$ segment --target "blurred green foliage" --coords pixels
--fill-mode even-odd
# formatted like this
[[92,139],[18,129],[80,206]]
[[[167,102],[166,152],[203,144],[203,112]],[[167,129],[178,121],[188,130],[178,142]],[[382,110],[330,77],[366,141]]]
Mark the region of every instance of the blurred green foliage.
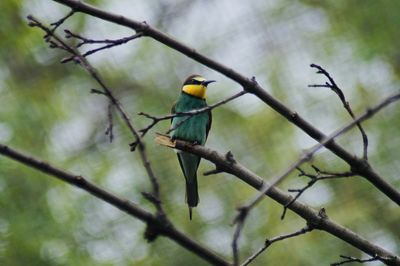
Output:
[[[343,89],[356,113],[361,112],[384,96],[399,89],[400,62],[398,26],[400,22],[400,4],[395,1],[309,1],[269,3],[262,1],[243,2],[233,6],[230,1],[168,1],[154,0],[145,2],[115,1],[96,1],[90,2],[106,9],[139,20],[145,20],[199,50],[250,76],[254,75],[270,92],[327,133],[350,121],[333,92],[306,88],[307,84],[325,82],[308,68],[309,62],[322,63]],[[140,192],[151,188],[136,153],[130,153],[128,144],[133,140],[124,126],[116,117],[115,141],[110,144],[104,133],[107,123],[107,100],[88,92],[97,85],[78,65],[58,63],[66,54],[48,48],[42,39],[42,32],[28,27],[24,17],[29,13],[50,23],[67,13],[67,9],[49,0],[31,1],[6,0],[0,3],[0,142],[22,150],[62,168],[84,176],[122,197],[127,198],[150,210],[152,206],[141,197]],[[148,245],[142,238],[144,225],[82,191],[0,156],[0,265],[204,265],[204,261],[167,239],[162,238]],[[141,111],[157,115],[166,114],[177,97],[182,80],[191,73],[200,73],[219,82],[209,88],[209,103],[215,102],[241,89],[235,83],[150,39],[140,39],[131,43],[89,57],[126,108],[138,129],[150,122],[136,114]],[[231,150],[237,160],[268,180],[281,172],[314,142],[252,96],[247,95],[238,100],[215,110],[213,114],[213,128],[207,145],[223,152]],[[193,222],[188,220],[184,196],[184,183],[175,154],[170,150],[155,145],[150,134],[145,138],[150,158],[161,185],[162,197],[166,210],[177,227],[228,258],[231,254],[230,246],[233,230],[230,223],[235,214],[235,207],[253,197],[255,191],[232,176],[222,174],[200,178],[200,206],[195,210]],[[334,220],[393,252],[400,254],[399,208],[362,178],[355,178],[318,183],[300,199],[316,208],[323,206]],[[364,256],[349,245],[322,232],[313,233],[276,244],[258,258],[253,265],[319,265],[337,261],[340,254]],[[400,148],[400,107],[389,107],[365,124],[370,140],[370,160],[372,165],[396,187],[400,187],[398,155]],[[265,238],[294,231],[304,226],[304,221],[289,211],[284,222],[279,219],[282,207],[266,198],[250,215],[240,241],[241,257],[245,258],[262,245]],[[129,30],[77,13],[61,27],[95,39],[123,37],[132,34]],[[346,171],[346,165],[330,153],[323,151],[318,154],[313,162],[323,169],[334,171]],[[361,139],[356,129],[338,141],[357,154],[361,154]],[[283,189],[299,187],[308,182],[294,174],[281,185]],[[153,132],[164,132],[169,126],[167,122],[158,125]],[[213,165],[203,160],[199,172],[211,169]]]

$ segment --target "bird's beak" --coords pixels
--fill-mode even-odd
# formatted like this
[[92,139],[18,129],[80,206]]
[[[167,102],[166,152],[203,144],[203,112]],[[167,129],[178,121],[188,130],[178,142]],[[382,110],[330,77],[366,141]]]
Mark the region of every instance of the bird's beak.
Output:
[[211,83],[216,82],[216,80],[206,80],[202,82],[202,85],[206,86]]

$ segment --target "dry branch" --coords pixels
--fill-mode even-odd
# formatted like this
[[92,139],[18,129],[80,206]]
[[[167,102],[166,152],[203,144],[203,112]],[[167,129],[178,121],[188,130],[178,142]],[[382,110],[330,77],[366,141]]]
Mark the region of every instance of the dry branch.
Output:
[[314,229],[308,225],[303,228],[295,232],[283,235],[278,236],[270,239],[266,239],[266,240],[263,247],[262,247],[258,250],[252,255],[249,258],[245,259],[247,260],[240,265],[244,266],[248,265],[252,262],[263,252],[274,243],[290,238],[305,234],[312,231]]
[[383,258],[377,255],[374,256],[368,259],[361,259],[349,256],[341,255],[339,256],[344,259],[346,260],[344,260],[336,263],[332,263],[331,266],[337,266],[349,263],[356,262],[361,263],[361,264],[369,262],[378,261],[378,260],[382,261],[390,259],[391,258]]
[[[329,81],[324,84],[319,84],[309,85],[309,87],[313,87],[317,88],[320,87],[325,88],[329,88],[338,95],[339,98],[343,105],[343,106],[352,118],[355,119],[355,116],[349,103],[346,99],[344,94],[343,92],[338,86],[334,80],[326,70],[320,66],[315,64],[311,64],[310,66],[317,69],[317,73],[323,75],[327,77]],[[362,137],[363,143],[363,158],[364,160],[368,160],[368,139],[367,135],[365,131],[360,123],[357,123],[357,126],[360,131]]]
[[[52,0],[69,7],[76,12],[81,12],[117,24],[125,26],[152,38],[210,68],[215,70],[240,84],[244,90],[255,95],[261,100],[287,119],[289,121],[301,129],[311,137],[321,143],[326,138],[326,135],[312,125],[298,114],[287,107],[271,95],[264,89],[253,79],[247,77],[226,66],[199,53],[194,49],[176,40],[164,33],[150,26],[146,23],[137,21],[115,14],[97,8],[80,1],[72,0]],[[400,206],[400,192],[386,181],[383,177],[376,173],[364,159],[360,158],[349,152],[335,142],[327,142],[324,146],[335,154],[349,164],[352,169],[359,175],[364,177],[389,198]]]
[[[307,221],[308,224],[313,226],[315,229],[322,230],[344,241],[370,255],[380,254],[383,257],[392,257],[391,261],[383,261],[388,265],[400,265],[400,259],[388,251],[372,243],[348,229],[331,220],[326,216],[322,217],[319,213],[310,207],[298,201],[296,201],[288,207],[291,210]],[[223,154],[203,146],[192,144],[184,141],[176,140],[173,143],[168,136],[158,135],[156,138],[156,142],[167,147],[174,148],[195,154],[214,163],[220,169],[237,177],[257,190],[261,190],[266,182],[259,176],[249,170],[236,161],[233,163]],[[292,196],[276,187],[271,187],[266,194],[268,196],[283,206],[292,200]]]
[[[327,137],[307,152],[302,155],[299,160],[294,163],[280,175],[272,179],[273,181],[269,184],[264,183],[260,190],[260,193],[257,195],[247,203],[238,208],[238,213],[234,220],[237,227],[233,240],[232,246],[234,255],[238,255],[237,249],[237,242],[240,236],[241,231],[244,226],[245,221],[251,209],[255,207],[271,189],[277,185],[295,169],[305,162],[309,161],[316,152],[327,144],[333,142],[335,138],[345,133],[355,126],[368,119],[378,112],[383,108],[400,99],[400,93],[392,96],[388,97],[372,108],[368,109],[364,114],[355,119],[350,123],[334,132]],[[286,213],[286,209],[296,200],[296,197],[284,204],[284,214]],[[353,168],[351,173],[352,175],[359,174]],[[233,261],[237,261],[236,257]]]
[[158,215],[154,215],[138,206],[138,205],[126,199],[121,198],[105,190],[79,175],[76,175],[55,167],[46,162],[37,159],[17,151],[7,146],[0,144],[0,154],[6,156],[27,166],[54,177],[86,191],[98,198],[110,204],[145,223],[154,230],[157,230],[157,235],[161,235],[166,236],[185,248],[214,265],[229,265],[231,264],[212,251],[193,240],[192,239],[176,229],[165,217]]
[[[343,134],[359,123],[368,119],[385,107],[400,99],[400,94],[396,94],[388,97],[372,108],[368,109],[364,114],[355,119],[347,125],[336,131],[301,157],[298,161],[292,164],[283,174],[276,177],[272,183],[268,184],[260,177],[256,175],[235,161],[234,162],[221,155],[216,152],[197,145],[189,144],[183,141],[176,140],[172,143],[168,136],[160,135],[156,137],[156,142],[163,145],[196,154],[214,163],[219,170],[229,173],[238,177],[247,183],[260,191],[260,193],[246,204],[238,208],[239,212],[235,219],[236,227],[232,243],[234,259],[234,265],[237,265],[239,261],[238,252],[238,240],[246,218],[250,210],[261,200],[265,194],[282,204],[285,208],[289,208],[307,220],[308,224],[313,226],[314,228],[326,231],[353,245],[363,251],[373,256],[381,253],[375,252],[371,253],[371,246],[366,249],[366,239],[363,244],[359,243],[356,246],[354,241],[362,238],[351,231],[351,236],[347,235],[337,234],[337,229],[329,227],[325,228],[320,227],[329,217],[322,217],[317,213],[310,221],[310,217],[303,212],[304,208],[308,208],[308,211],[315,212],[310,208],[304,205],[294,201],[292,197],[278,190],[275,186],[301,164],[310,159],[312,155],[327,143],[331,142],[337,137]],[[298,204],[303,205],[299,213],[297,208],[292,208]],[[396,257],[393,261],[400,265],[400,259]],[[339,224],[333,227],[341,227]],[[283,197],[279,193],[285,194]],[[368,245],[374,245],[369,242]],[[380,249],[380,247],[374,246]]]
[[[60,25],[60,21],[65,21],[65,19],[69,17],[68,15],[64,18],[55,23],[56,27],[51,29],[45,25],[36,18],[30,15],[28,18],[30,27],[37,27],[45,32],[44,40],[49,43],[51,48],[58,48],[68,52],[75,61],[81,65],[98,84],[101,88],[101,90],[92,89],[91,91],[106,96],[109,100],[111,105],[113,105],[120,115],[125,124],[128,128],[138,144],[139,148],[139,154],[143,165],[146,171],[153,188],[153,197],[158,200],[151,201],[156,208],[159,215],[165,216],[165,213],[161,204],[159,184],[156,176],[152,168],[146,152],[145,147],[140,134],[133,124],[129,116],[120,102],[114,95],[111,90],[106,84],[101,76],[85,57],[74,47],[68,44],[60,37],[55,33],[54,29]],[[108,108],[108,113],[109,125],[106,131],[112,141],[113,136],[112,127],[113,129],[112,112],[110,105]]]
[[[140,115],[152,120],[152,121],[149,125],[144,128],[140,130],[141,134],[143,138],[148,132],[151,129],[158,123],[165,120],[169,120],[175,117],[182,116],[187,116],[187,119],[182,120],[180,124],[179,124],[174,128],[169,129],[165,134],[168,134],[174,130],[178,127],[184,122],[192,117],[202,113],[210,111],[216,108],[233,100],[242,96],[247,93],[245,91],[241,91],[237,93],[224,99],[206,107],[185,112],[176,112],[176,113],[158,117],[142,112],[138,113]],[[136,144],[134,142],[131,146]]]
[[323,171],[317,168],[316,166],[312,165],[312,168],[315,170],[316,174],[310,174],[305,172],[299,167],[296,168],[300,172],[298,176],[305,176],[310,178],[310,181],[303,187],[299,189],[288,189],[289,192],[295,192],[297,193],[295,197],[286,205],[284,207],[281,217],[282,221],[284,219],[287,209],[287,207],[299,198],[305,191],[311,187],[317,182],[322,180],[331,179],[344,178],[354,176],[355,174],[351,172],[336,173]]

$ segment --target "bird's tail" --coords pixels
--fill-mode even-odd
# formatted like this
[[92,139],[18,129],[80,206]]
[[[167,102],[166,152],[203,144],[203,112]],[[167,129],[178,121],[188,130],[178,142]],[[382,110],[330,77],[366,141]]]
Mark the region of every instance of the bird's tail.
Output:
[[189,213],[190,221],[192,218],[192,208],[197,206],[199,202],[198,187],[197,180],[197,176],[195,175],[194,177],[186,179],[186,198],[189,209]]
[[190,220],[192,217],[192,208],[197,206],[199,202],[198,188],[197,177],[197,169],[200,161],[200,157],[184,152],[180,152],[182,153],[178,153],[178,158],[185,176],[186,186],[186,200],[189,208],[189,212]]

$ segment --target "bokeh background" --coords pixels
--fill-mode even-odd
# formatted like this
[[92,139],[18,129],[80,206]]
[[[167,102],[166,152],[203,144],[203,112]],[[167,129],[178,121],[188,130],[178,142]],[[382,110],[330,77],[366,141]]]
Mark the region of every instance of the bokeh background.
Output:
[[[355,113],[359,114],[386,96],[399,91],[400,63],[400,1],[328,1],[212,1],[157,0],[143,1],[89,1],[101,8],[140,21],[145,21],[200,51],[248,76],[254,76],[271,94],[302,115],[325,133],[329,133],[351,120],[334,93],[327,89],[309,88],[307,84],[324,83],[325,79],[308,66],[311,62],[325,66],[343,90]],[[59,167],[84,176],[118,195],[130,199],[151,211],[152,207],[139,193],[150,189],[150,185],[136,153],[130,153],[128,144],[133,140],[122,123],[116,121],[114,142],[110,144],[104,133],[107,126],[107,102],[102,96],[89,94],[96,84],[78,65],[58,63],[65,55],[62,51],[49,49],[42,39],[42,32],[27,26],[25,17],[30,13],[50,24],[66,14],[68,9],[49,0],[2,0],[0,6],[0,142],[48,161]],[[159,238],[155,243],[147,244],[143,239],[144,224],[80,190],[0,156],[0,265],[205,265],[204,261],[167,239]],[[223,76],[148,38],[143,38],[88,57],[124,105],[138,129],[150,122],[136,114],[141,111],[157,115],[167,114],[178,95],[182,81],[190,74],[199,73],[219,82],[210,86],[208,103],[213,103],[240,90],[239,86]],[[268,181],[285,169],[315,142],[253,96],[247,95],[213,111],[213,126],[207,145],[222,152],[232,151],[236,159]],[[234,228],[230,224],[238,206],[254,196],[255,191],[239,180],[227,174],[199,177],[201,203],[195,210],[193,221],[188,221],[183,179],[174,151],[156,145],[153,141],[154,133],[167,131],[169,122],[159,124],[145,139],[152,164],[161,184],[162,199],[172,221],[185,232],[227,258],[231,257],[231,241]],[[364,179],[355,178],[319,182],[300,199],[315,208],[325,207],[329,217],[394,253],[400,254],[399,208]],[[325,265],[340,260],[340,254],[367,258],[364,254],[342,241],[322,232],[315,232],[275,244],[257,259],[253,265]],[[392,105],[364,124],[370,140],[369,155],[371,164],[394,186],[399,188],[400,108]],[[245,258],[262,245],[265,238],[297,230],[304,226],[304,221],[289,211],[284,222],[279,219],[282,207],[266,198],[250,215],[240,241],[241,259]],[[131,30],[77,13],[61,27],[94,39],[121,38],[132,34]],[[333,171],[347,171],[347,165],[324,149],[312,161],[322,169]],[[337,140],[355,154],[361,155],[362,144],[359,132],[354,130]],[[302,187],[308,180],[294,173],[279,186],[284,189]],[[214,168],[211,163],[202,160],[199,173]]]

